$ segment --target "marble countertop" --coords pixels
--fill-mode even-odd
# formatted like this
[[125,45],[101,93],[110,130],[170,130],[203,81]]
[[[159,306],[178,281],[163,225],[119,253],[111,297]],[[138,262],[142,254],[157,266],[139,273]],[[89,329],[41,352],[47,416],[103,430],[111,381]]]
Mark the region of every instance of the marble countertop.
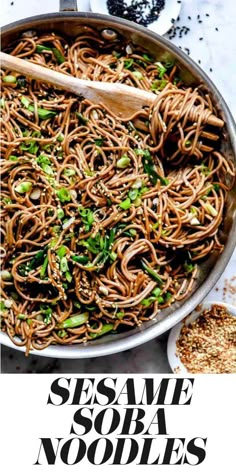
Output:
[[[221,92],[229,106],[234,117],[236,118],[236,104],[235,83],[236,75],[234,59],[236,55],[235,28],[236,30],[235,0],[182,0],[180,17],[174,26],[186,26],[191,29],[180,38],[178,31],[175,37],[170,40],[187,52],[185,48],[189,49],[190,56],[199,64],[211,78]],[[4,346],[1,347],[1,373],[25,373],[29,372],[52,373],[68,372],[79,373],[164,373],[170,372],[166,354],[167,333],[160,337],[137,348],[107,357],[83,360],[74,360],[52,359],[34,356],[27,358],[22,353]],[[33,0],[29,2],[25,0],[1,0],[1,15],[0,24],[3,25],[19,19],[38,14],[58,11],[59,0]],[[226,269],[217,284],[209,294],[207,300],[225,301],[236,305],[236,249]],[[80,11],[89,11],[89,0],[77,0]]]

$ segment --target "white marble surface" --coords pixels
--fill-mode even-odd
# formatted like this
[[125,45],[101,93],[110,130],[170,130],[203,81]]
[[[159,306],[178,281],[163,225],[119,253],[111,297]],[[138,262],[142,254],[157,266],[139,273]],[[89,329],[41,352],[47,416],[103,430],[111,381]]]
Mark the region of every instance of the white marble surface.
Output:
[[[191,30],[180,39],[177,34],[173,41],[178,46],[189,48],[191,57],[196,61],[201,60],[201,66],[212,79],[226,100],[235,118],[236,118],[236,96],[235,92],[236,70],[235,66],[236,48],[235,33],[236,27],[235,0],[182,0],[180,19],[175,25],[180,26],[188,26]],[[132,350],[110,356],[97,359],[79,360],[54,360],[32,356],[27,360],[23,354],[11,349],[2,346],[1,359],[2,372],[68,372],[89,373],[102,372],[107,373],[112,372],[169,373],[170,369],[166,358],[166,345],[167,333],[161,337]],[[14,0],[14,2],[7,0],[1,0],[1,14],[0,21],[3,25],[19,19],[37,14],[58,11],[59,0]],[[208,300],[222,300],[236,305],[236,249],[224,273],[217,284],[207,297]],[[89,11],[89,0],[78,0],[79,10]],[[198,23],[198,14],[202,23]],[[202,42],[198,39],[203,36]]]

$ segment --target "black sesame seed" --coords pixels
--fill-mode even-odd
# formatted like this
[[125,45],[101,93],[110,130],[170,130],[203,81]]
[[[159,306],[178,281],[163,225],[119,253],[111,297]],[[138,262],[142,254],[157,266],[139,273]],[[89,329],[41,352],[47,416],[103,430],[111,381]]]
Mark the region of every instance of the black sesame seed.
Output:
[[11,6],[15,5],[14,4],[13,0],[11,3]]
[[198,23],[202,23],[202,20],[198,20]]
[[214,30],[219,31],[217,27],[214,28],[216,29]]
[[191,16],[188,16],[188,19],[191,20]]
[[207,12],[205,15],[205,16],[209,17],[210,16]]
[[201,60],[198,60],[198,63],[201,64]]
[[198,13],[197,18],[198,19],[200,19],[200,15]]
[[200,37],[199,40],[202,41],[203,39],[203,37]]
[[212,72],[212,68],[210,68],[209,71]]

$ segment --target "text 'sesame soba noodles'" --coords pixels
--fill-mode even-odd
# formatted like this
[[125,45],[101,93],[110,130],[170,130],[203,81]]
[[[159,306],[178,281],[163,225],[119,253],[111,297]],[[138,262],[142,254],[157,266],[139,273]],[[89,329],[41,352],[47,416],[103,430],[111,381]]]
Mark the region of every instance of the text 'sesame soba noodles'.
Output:
[[178,77],[177,67],[171,62],[157,62],[143,51],[123,42],[108,40],[89,28],[85,28],[84,32],[72,43],[54,33],[39,36],[29,31],[7,48],[6,52],[80,78],[118,82],[152,91],[158,95],[153,109],[143,109],[128,121],[118,119],[112,111],[71,94],[27,78],[11,71],[2,71],[1,125],[2,171],[2,244],[1,248],[2,328],[17,346],[25,346],[27,354],[31,348],[43,349],[52,344],[75,344],[93,340],[102,335],[115,333],[135,327],[156,316],[159,311],[175,301],[184,299],[191,292],[198,269],[197,264],[213,250],[222,251],[223,247],[218,238],[226,195],[234,180],[233,166],[216,150],[219,146],[206,122],[208,114],[216,111],[204,90],[186,88]]

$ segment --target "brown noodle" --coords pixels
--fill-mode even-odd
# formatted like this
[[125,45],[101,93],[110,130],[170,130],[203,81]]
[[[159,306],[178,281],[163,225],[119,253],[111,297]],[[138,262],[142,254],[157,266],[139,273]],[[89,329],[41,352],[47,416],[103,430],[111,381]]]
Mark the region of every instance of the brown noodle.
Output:
[[[157,88],[157,98],[152,110],[142,109],[128,123],[116,118],[112,111],[88,101],[9,71],[2,71],[1,130],[2,164],[2,244],[1,249],[2,327],[16,346],[25,346],[27,354],[31,348],[42,349],[51,344],[75,344],[88,341],[108,332],[114,332],[140,325],[156,316],[159,311],[177,300],[182,300],[191,292],[198,269],[196,264],[214,250],[221,252],[223,247],[218,237],[226,196],[234,177],[233,167],[218,151],[218,142],[212,147],[213,132],[206,124],[209,113],[216,113],[209,97],[200,89],[186,89],[178,78],[176,65],[168,64],[163,74],[158,64],[138,49],[128,54],[125,43],[105,41],[94,31],[88,28],[71,44],[57,34],[46,34],[39,37],[34,32],[28,32],[8,47],[6,52],[80,78],[124,83],[147,90]],[[55,112],[50,115],[41,115],[41,110]]]

